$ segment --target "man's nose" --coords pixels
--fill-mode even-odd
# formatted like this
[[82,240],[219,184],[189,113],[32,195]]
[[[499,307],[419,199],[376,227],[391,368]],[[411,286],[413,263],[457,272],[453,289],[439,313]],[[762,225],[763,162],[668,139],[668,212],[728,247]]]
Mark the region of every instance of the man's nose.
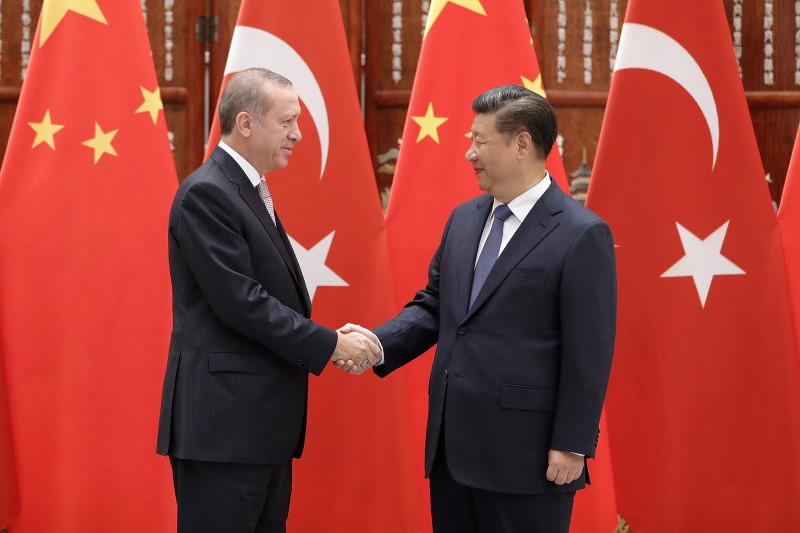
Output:
[[476,159],[476,155],[473,149],[470,147],[467,151],[465,155],[465,159],[470,162],[475,160]]
[[302,139],[302,135],[300,131],[299,126],[295,125],[292,129],[289,134],[289,138],[295,142],[297,142],[301,140]]

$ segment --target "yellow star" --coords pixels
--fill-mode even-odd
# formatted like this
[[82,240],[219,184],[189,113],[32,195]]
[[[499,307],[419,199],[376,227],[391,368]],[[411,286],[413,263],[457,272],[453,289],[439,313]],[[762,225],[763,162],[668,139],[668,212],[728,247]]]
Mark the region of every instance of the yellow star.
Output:
[[158,117],[159,110],[163,110],[163,104],[160,97],[160,88],[156,87],[155,91],[150,92],[143,87],[140,87],[144,100],[144,101],[135,112],[136,113],[149,112],[153,122],[153,124],[156,124]]
[[542,77],[540,73],[534,82],[521,75],[521,77],[524,87],[538,94],[543,97],[546,97],[542,82]]
[[459,6],[479,14],[486,16],[486,12],[481,4],[481,0],[433,0],[431,3],[423,36],[424,38],[442,11],[449,2]]
[[39,46],[41,48],[68,12],[71,11],[102,23],[108,24],[96,1],[98,0],[45,0],[42,7],[41,18],[42,22]]
[[417,144],[428,135],[437,143],[439,143],[438,131],[437,128],[446,121],[448,120],[448,118],[435,116],[433,110],[432,103],[429,103],[425,116],[412,116],[412,120],[420,126],[420,131],[416,140]]
[[91,139],[87,140],[82,143],[83,145],[94,149],[94,163],[96,164],[101,157],[107,153],[111,155],[117,156],[117,154],[111,143],[114,137],[119,130],[115,130],[108,132],[103,132],[99,124],[96,122],[95,129],[95,137]]
[[65,126],[52,123],[49,109],[47,109],[41,123],[30,122],[27,124],[37,133],[33,143],[32,148],[34,148],[43,142],[50,146],[55,151],[54,135]]

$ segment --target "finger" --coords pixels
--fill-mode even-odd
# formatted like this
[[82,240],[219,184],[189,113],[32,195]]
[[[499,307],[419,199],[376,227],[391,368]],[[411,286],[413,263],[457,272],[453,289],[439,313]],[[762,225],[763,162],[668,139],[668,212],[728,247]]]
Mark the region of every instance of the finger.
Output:
[[337,368],[341,368],[345,365],[345,361],[343,360],[337,360],[333,361],[333,363]]
[[366,341],[368,347],[371,354],[374,358],[380,358],[381,353],[380,346],[365,336]]
[[558,471],[556,470],[558,469],[553,466],[548,466],[547,473],[546,471],[546,476],[547,480],[551,482],[555,481]]
[[352,331],[353,331],[353,324],[350,323],[346,323],[346,324],[339,328],[337,331],[344,333],[348,333]]
[[565,470],[560,470],[557,475],[555,481],[554,481],[556,485],[563,485],[566,481],[566,479],[567,475]]

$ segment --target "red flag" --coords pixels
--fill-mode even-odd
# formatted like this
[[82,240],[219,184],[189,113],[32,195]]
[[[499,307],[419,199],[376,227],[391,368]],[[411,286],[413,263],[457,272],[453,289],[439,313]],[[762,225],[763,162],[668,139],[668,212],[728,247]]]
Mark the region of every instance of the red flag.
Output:
[[635,533],[688,531],[800,531],[800,515],[796,503],[800,488],[800,402],[797,359],[780,237],[734,56],[723,3],[686,0],[632,0],[628,5],[587,204],[610,223],[617,244],[619,295],[617,350],[606,404],[619,509]]
[[164,531],[175,527],[175,507],[168,462],[156,455],[154,447],[170,324],[170,294],[166,250],[167,214],[177,181],[140,1],[136,0],[90,0],[69,4],[45,0],[0,177],[0,350],[4,360],[21,509],[12,531]]
[[[417,290],[425,286],[429,263],[440,241],[447,217],[455,206],[481,193],[472,168],[465,160],[474,114],[471,109],[472,100],[487,89],[504,84],[522,84],[543,96],[542,80],[522,2],[479,0],[456,2],[434,0],[431,5],[414,83],[387,214],[387,222],[398,303],[408,302]],[[609,532],[617,526],[616,510],[608,463],[596,468],[590,465],[594,485],[581,493],[576,500],[572,532]],[[427,407],[427,389],[432,358],[425,355],[401,371],[408,383],[410,403],[414,420],[414,436],[417,471],[422,471]],[[569,190],[560,153],[554,145],[545,166],[563,191]],[[600,446],[599,462],[608,461],[607,446]],[[427,482],[421,482],[421,490],[427,492]]]
[[0,358],[0,529],[8,527],[18,514],[19,510],[19,500],[12,448],[8,410],[5,389],[4,366]]
[[[277,209],[291,239],[312,298],[314,321],[334,328],[351,321],[371,328],[387,319],[395,308],[385,227],[361,118],[338,1],[298,0],[291,2],[244,1],[241,6],[225,70],[226,76],[249,67],[265,67],[291,79],[301,101],[302,112],[299,123],[303,138],[287,168],[266,175]],[[417,471],[412,465],[404,382],[394,379],[380,381],[372,376],[350,377],[332,367],[310,382],[309,424],[303,458],[296,463],[288,529],[297,531],[358,532],[419,531],[426,520],[414,480]],[[216,116],[208,149],[217,145],[219,130]]]
[[800,348],[800,134],[796,138],[789,166],[778,212],[778,219],[781,232],[787,272],[790,297],[792,304],[797,344]]

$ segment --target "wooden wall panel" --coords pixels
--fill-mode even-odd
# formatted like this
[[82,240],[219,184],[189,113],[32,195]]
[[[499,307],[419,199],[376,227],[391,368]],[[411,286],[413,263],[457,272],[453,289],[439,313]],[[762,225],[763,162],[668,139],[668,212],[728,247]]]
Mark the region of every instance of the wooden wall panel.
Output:
[[[204,150],[204,114],[205,52],[209,48],[209,104],[211,113],[216,104],[230,40],[241,0],[173,0],[145,0],[150,37],[179,176],[183,177],[202,161]],[[380,190],[390,187],[392,179],[393,151],[398,148],[421,42],[423,19],[430,2],[426,0],[339,0],[356,84],[362,94],[368,140]],[[580,167],[585,146],[590,168],[593,163],[611,75],[610,58],[611,3],[618,5],[620,27],[628,0],[591,0],[587,3],[592,13],[592,83],[586,84],[583,79],[583,43],[586,0],[563,0],[566,12],[565,77],[558,81],[558,32],[559,0],[517,0],[523,2],[529,16],[547,95],[559,114],[565,166],[568,173]],[[742,5],[742,58],[743,80],[764,165],[772,180],[771,189],[774,199],[779,199],[800,115],[800,86],[795,78],[796,3],[790,0],[724,0],[732,34],[734,4]],[[27,6],[34,31],[42,0],[1,1],[0,7],[0,156],[4,152],[21,83],[22,13]],[[774,84],[764,83],[765,7],[768,2],[773,5]],[[218,17],[218,42],[207,44],[198,42],[195,30],[197,17],[208,13]],[[398,80],[392,76],[395,9],[400,9],[401,60]],[[173,78],[166,80],[166,10],[172,5]],[[366,64],[360,65],[363,52]]]
[[4,156],[22,81],[23,55],[23,16],[28,15],[29,40],[32,45],[35,30],[41,8],[42,0],[22,0],[15,2],[2,2],[0,9],[0,44],[0,98],[0,159]]

